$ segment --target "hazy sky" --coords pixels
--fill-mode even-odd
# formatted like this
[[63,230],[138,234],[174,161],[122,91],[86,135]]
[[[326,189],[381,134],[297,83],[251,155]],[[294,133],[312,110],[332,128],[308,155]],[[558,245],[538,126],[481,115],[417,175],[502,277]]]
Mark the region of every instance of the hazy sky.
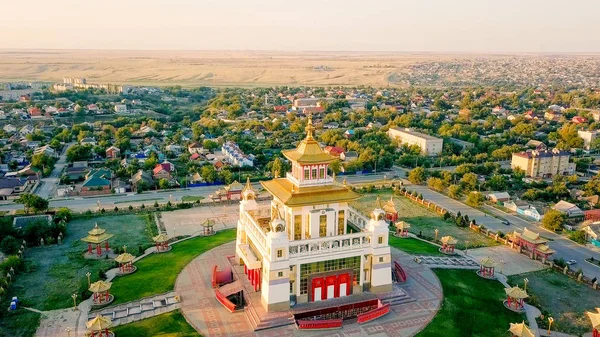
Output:
[[113,49],[142,49],[201,50],[212,49],[257,50],[333,50],[356,51],[463,51],[486,52],[600,52],[600,0],[308,0],[300,1],[278,0],[17,0],[0,0],[0,48]]

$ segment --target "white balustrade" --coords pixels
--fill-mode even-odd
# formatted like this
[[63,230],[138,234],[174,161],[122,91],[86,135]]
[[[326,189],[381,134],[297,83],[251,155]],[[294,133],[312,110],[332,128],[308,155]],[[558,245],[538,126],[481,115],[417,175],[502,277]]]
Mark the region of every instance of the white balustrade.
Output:
[[289,253],[291,257],[302,256],[311,256],[341,251],[348,251],[366,248],[370,246],[372,233],[357,233],[319,238],[290,242]]

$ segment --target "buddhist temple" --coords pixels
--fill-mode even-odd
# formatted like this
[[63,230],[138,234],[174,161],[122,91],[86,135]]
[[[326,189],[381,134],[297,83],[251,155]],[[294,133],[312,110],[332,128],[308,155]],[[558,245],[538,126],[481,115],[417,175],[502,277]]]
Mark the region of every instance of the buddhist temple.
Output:
[[510,327],[508,331],[513,334],[511,335],[514,337],[535,337],[535,333],[533,333],[527,325],[525,325],[524,321],[521,323],[510,323]]
[[400,221],[395,224],[396,230],[396,236],[403,237],[408,237],[409,231],[407,230],[411,227],[409,223],[402,221]]
[[165,252],[170,250],[171,249],[168,242],[169,238],[167,234],[166,233],[162,233],[152,238],[155,243],[156,248],[156,252]]
[[596,312],[586,312],[586,314],[590,320],[591,324],[592,324],[592,337],[600,337],[600,308],[596,308]]
[[243,191],[240,205],[236,244],[236,262],[244,266],[244,271],[260,295],[261,303],[266,311],[276,311],[289,310],[291,301],[298,304],[322,301],[357,294],[367,291],[374,293],[391,291],[392,287],[391,256],[388,241],[389,232],[383,208],[380,204],[375,206],[370,219],[354,233],[348,232],[349,220],[355,210],[348,203],[361,197],[345,184],[337,184],[328,171],[330,165],[336,158],[325,152],[313,136],[314,128],[309,114],[306,136],[295,149],[281,151],[291,163],[291,170],[284,177],[260,182],[272,198],[269,206],[259,206],[256,201],[256,193],[248,183]]
[[93,293],[93,305],[105,305],[111,302],[115,298],[109,293],[112,283],[101,280],[98,281],[91,284],[88,290]]
[[114,337],[114,332],[107,330],[112,326],[112,322],[110,318],[99,314],[97,316],[86,323],[87,332],[86,336],[93,337]]
[[94,228],[90,231],[88,231],[88,236],[80,240],[88,243],[88,254],[93,254],[93,245],[96,245],[96,253],[98,256],[102,255],[102,247],[104,244],[105,252],[106,253],[110,252],[109,244],[108,240],[114,236],[113,234],[106,233],[106,230],[99,227],[97,223],[96,223]]
[[537,233],[524,228],[523,233],[513,232],[510,236],[511,239],[516,246],[517,244],[519,248],[529,252],[532,254],[532,259],[541,258],[546,259],[556,251],[550,249],[547,244],[548,240],[542,237]]
[[524,307],[524,300],[529,297],[526,291],[517,286],[509,288],[505,288],[505,292],[507,296],[507,307],[512,310],[513,306],[515,311],[522,311]]
[[441,251],[442,253],[449,254],[454,254],[455,246],[457,242],[457,240],[451,236],[444,236],[440,240],[442,244]]
[[243,185],[237,181],[234,182],[223,188],[216,191],[214,195],[210,195],[213,201],[232,200],[238,200],[241,198],[241,194],[243,189]]

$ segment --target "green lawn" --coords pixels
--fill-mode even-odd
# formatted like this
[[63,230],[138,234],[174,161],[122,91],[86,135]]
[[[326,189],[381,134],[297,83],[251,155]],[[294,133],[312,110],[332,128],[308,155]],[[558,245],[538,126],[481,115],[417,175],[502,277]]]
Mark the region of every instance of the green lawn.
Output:
[[187,322],[183,316],[179,311],[173,311],[150,318],[127,324],[118,326],[112,329],[116,336],[139,337],[150,337],[154,336],[167,337],[201,337]]
[[8,298],[0,303],[2,310],[0,310],[0,337],[18,336],[23,337],[33,337],[39,325],[41,316],[40,314],[23,309],[19,309],[15,312],[9,312],[5,310],[9,305]]
[[424,255],[443,256],[445,255],[439,252],[439,247],[435,245],[416,239],[412,238],[399,238],[395,236],[389,235],[389,245],[393,247],[397,248],[407,253],[415,255]]
[[524,320],[525,316],[510,311],[503,306],[504,292],[502,284],[496,281],[482,279],[472,270],[435,269],[434,271],[442,284],[444,296],[442,306],[435,317],[424,330],[416,336],[421,337],[461,337],[468,336],[473,337],[510,336],[507,332],[510,323],[520,322]]
[[99,271],[111,269],[114,265],[114,261],[110,259],[92,260],[85,260],[83,255],[88,245],[80,240],[94,227],[95,222],[114,236],[109,242],[112,247],[128,246],[131,253],[137,255],[139,245],[147,245],[151,244],[150,238],[145,234],[145,223],[142,215],[121,215],[119,216],[106,216],[89,219],[80,219],[72,221],[67,227],[67,234],[62,244],[42,247],[33,247],[28,249],[25,254],[25,272],[17,275],[15,282],[11,284],[7,292],[12,296],[18,296],[22,305],[32,307],[41,310],[50,310],[68,307],[72,306],[71,294],[76,293],[81,297],[87,289],[87,279],[85,275],[88,271],[92,274],[92,281],[99,280]]
[[[497,245],[498,243],[466,228],[459,228],[454,224],[446,221],[438,214],[429,209],[414,202],[402,196],[394,196],[393,200],[399,215],[399,219],[407,222],[411,225],[410,232],[414,234],[421,234],[425,237],[433,239],[435,236],[435,229],[439,229],[438,239],[444,236],[450,235],[458,239],[457,249],[464,249],[467,240],[469,243],[469,248],[487,246]],[[378,193],[367,194],[351,204],[365,215],[369,215],[374,208],[377,196],[381,196],[382,204],[389,200],[392,193],[388,191]]]
[[204,199],[204,197],[200,196],[184,196],[181,198],[182,202],[192,202],[190,203],[198,202]]
[[114,304],[122,303],[166,292],[173,290],[176,279],[178,275],[189,262],[206,251],[235,239],[236,231],[233,229],[217,232],[214,236],[193,238],[174,245],[170,252],[159,254],[153,254],[135,263],[138,269],[137,272],[126,276],[115,278],[110,292],[115,296]]
[[508,281],[511,285],[518,285],[523,288],[524,277],[529,280],[527,287],[530,296],[529,303],[537,307],[547,315],[549,314],[554,318],[553,329],[558,331],[576,335],[579,335],[590,331],[590,325],[589,320],[584,313],[586,311],[595,311],[594,308],[599,306],[599,295],[597,290],[592,289],[586,285],[577,282],[560,273],[549,270],[545,270],[536,272],[511,276]]

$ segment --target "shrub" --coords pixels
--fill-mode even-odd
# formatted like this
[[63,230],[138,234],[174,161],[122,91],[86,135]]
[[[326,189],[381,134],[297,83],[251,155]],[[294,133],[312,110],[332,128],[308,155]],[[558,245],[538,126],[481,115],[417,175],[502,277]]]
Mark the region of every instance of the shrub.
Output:
[[585,244],[586,242],[586,235],[585,231],[581,230],[573,232],[569,235],[569,239],[580,244]]
[[141,204],[141,209],[145,209],[145,205],[143,204]]
[[156,208],[160,207],[159,206],[158,202],[156,201],[155,200],[154,207]]
[[133,210],[133,206],[131,205],[128,206],[129,211],[132,211]]
[[564,259],[562,257],[558,259],[553,259],[553,262],[558,266],[562,268],[563,268],[567,265]]
[[103,207],[100,212],[101,212],[103,215],[106,211]]
[[14,237],[9,235],[4,238],[0,242],[0,251],[4,252],[7,255],[11,255],[15,254],[19,251],[20,245],[20,240]]
[[116,206],[115,205],[114,212],[118,212],[119,210],[120,209]]

